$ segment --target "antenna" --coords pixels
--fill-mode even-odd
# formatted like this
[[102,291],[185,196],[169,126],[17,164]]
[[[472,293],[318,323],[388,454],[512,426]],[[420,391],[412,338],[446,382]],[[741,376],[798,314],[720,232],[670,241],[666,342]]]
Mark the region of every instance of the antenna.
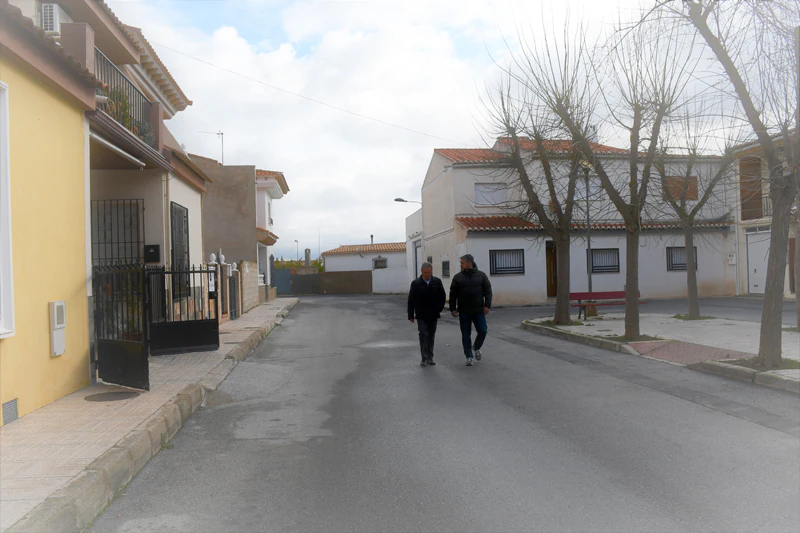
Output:
[[221,144],[221,164],[224,165],[224,133],[220,130],[216,131],[218,132],[202,131],[198,130],[199,133],[210,134],[212,134],[216,135],[220,138]]

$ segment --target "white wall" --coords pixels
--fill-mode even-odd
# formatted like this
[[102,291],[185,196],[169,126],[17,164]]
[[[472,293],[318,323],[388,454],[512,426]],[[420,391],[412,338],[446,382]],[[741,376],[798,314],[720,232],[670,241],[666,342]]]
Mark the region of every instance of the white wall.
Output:
[[406,260],[408,279],[409,283],[418,275],[415,263],[414,246],[415,242],[422,239],[423,233],[423,225],[422,210],[421,208],[406,218]]
[[[492,284],[495,305],[523,305],[547,302],[546,253],[544,236],[535,239],[517,234],[489,235],[476,235],[470,234],[466,243],[467,252],[474,256],[479,269],[490,275],[489,250],[524,249],[525,275],[513,275],[489,276]],[[658,234],[647,234],[642,237],[640,249],[640,291],[643,298],[683,298],[687,297],[686,271],[667,271],[666,247],[683,246],[684,242],[682,234],[678,232],[663,232]],[[735,266],[727,265],[727,256],[734,248],[734,235],[730,232],[704,232],[695,236],[698,259],[698,289],[701,297],[733,295],[735,291]],[[623,233],[592,235],[592,249],[619,248],[620,273],[596,273],[592,275],[593,291],[624,291],[625,281],[625,238]],[[588,291],[585,240],[579,237],[574,239],[571,247],[570,292]],[[451,273],[455,274],[459,268],[451,263]]]
[[[325,256],[325,272],[355,271],[373,271],[373,293],[403,293],[408,292],[409,278],[406,253],[402,252],[385,253],[363,253],[361,258],[358,254],[331,255]],[[387,259],[387,269],[373,269],[373,260],[379,256]]]
[[[203,231],[202,200],[201,192],[190,186],[181,179],[171,175],[168,187],[169,201],[174,202],[188,209],[189,225],[189,241],[190,264],[195,265],[200,265],[207,261],[203,247]],[[171,250],[165,250],[166,258],[169,261]]]

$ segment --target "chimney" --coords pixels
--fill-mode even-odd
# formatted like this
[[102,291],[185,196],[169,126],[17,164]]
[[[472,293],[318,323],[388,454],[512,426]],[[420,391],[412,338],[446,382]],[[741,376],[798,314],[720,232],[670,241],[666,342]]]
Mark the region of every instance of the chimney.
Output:
[[374,235],[370,235],[371,245],[374,244]]
[[306,248],[305,251],[305,266],[308,267],[310,266],[311,256],[311,250],[308,248]]
[[589,125],[587,133],[587,139],[589,142],[596,143],[598,142],[598,138],[597,133],[598,129],[597,125]]

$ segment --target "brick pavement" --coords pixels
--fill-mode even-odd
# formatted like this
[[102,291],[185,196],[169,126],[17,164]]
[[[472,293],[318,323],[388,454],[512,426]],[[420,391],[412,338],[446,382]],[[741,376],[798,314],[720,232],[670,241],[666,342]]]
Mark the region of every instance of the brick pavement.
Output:
[[753,354],[680,341],[655,341],[653,342],[641,342],[629,343],[630,346],[640,354],[649,357],[683,365],[688,365],[706,361],[716,361],[728,359],[735,359],[750,358]]
[[189,353],[149,358],[151,391],[142,391],[130,399],[100,402],[87,401],[85,397],[100,393],[132,390],[100,382],[69,395],[0,428],[0,531],[5,531],[29,512],[84,471],[86,467],[137,428],[189,384],[198,383],[220,364],[233,349],[257,329],[276,319],[276,315],[294,299],[281,298],[257,307],[236,320],[220,325],[220,349],[212,352]]

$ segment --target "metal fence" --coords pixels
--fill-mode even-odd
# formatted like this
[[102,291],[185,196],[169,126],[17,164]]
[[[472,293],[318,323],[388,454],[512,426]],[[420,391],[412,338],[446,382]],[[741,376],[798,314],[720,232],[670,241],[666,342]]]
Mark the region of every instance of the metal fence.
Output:
[[93,269],[93,281],[95,312],[95,329],[97,339],[105,340],[147,342],[147,313],[145,297],[145,289],[147,282],[144,268],[139,265],[129,265],[99,266]]
[[[164,267],[153,267],[147,269],[151,315],[151,323],[178,322],[217,319],[217,272],[215,268],[192,266],[186,269],[172,269],[168,270]],[[179,287],[179,291],[173,292],[175,287]]]
[[151,103],[141,91],[125,76],[121,70],[102,53],[99,49],[95,48],[95,76],[108,86],[107,95],[108,101],[98,105],[98,108],[105,112],[151,147],[155,147],[155,135],[150,122],[150,113]]

